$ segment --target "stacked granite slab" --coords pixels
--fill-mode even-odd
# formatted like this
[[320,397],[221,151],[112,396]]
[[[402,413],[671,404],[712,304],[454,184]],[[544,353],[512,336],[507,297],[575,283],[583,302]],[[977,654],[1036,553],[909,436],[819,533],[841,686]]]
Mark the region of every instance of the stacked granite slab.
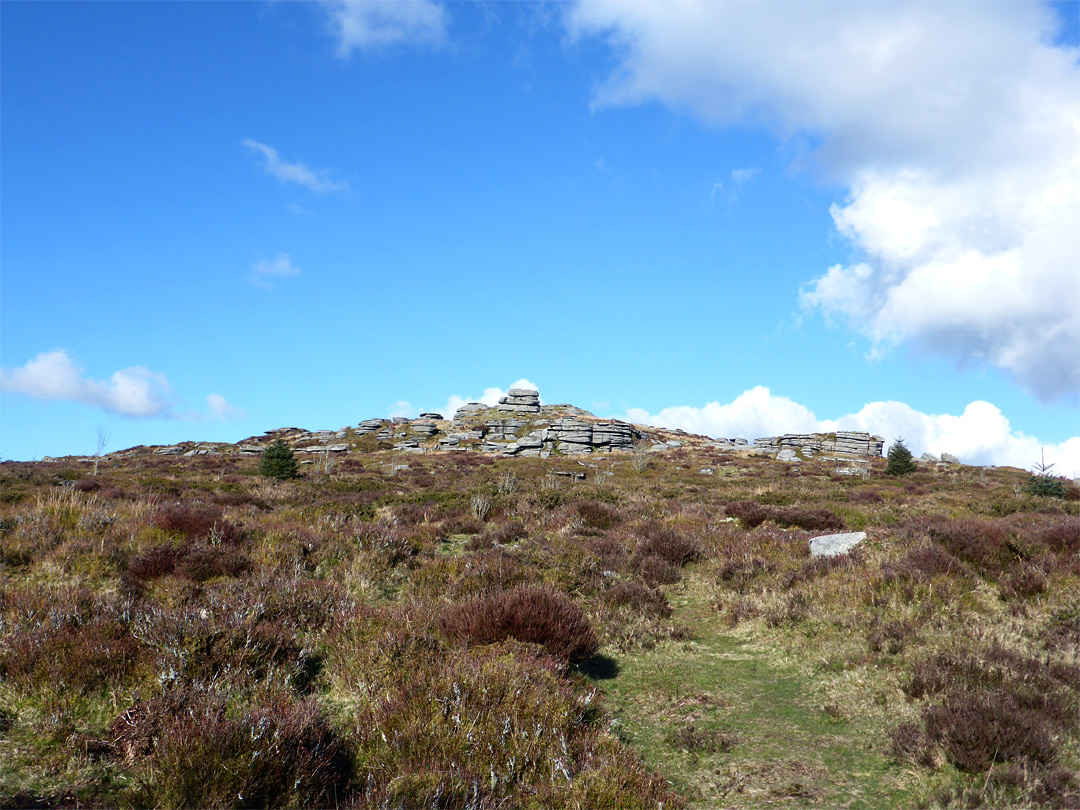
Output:
[[417,420],[410,423],[409,428],[409,432],[423,438],[429,438],[435,435],[438,431],[438,427],[434,422]]
[[809,434],[785,434],[780,436],[759,438],[755,440],[755,446],[775,453],[786,448],[801,450],[805,456],[809,456],[816,452],[835,452],[853,455],[872,457],[881,457],[885,440],[879,436],[872,436],[866,432],[846,431],[838,431],[834,434],[813,433]]
[[493,421],[485,426],[487,429],[485,438],[491,441],[508,441],[516,438],[518,431],[527,424],[524,420],[511,418],[506,420]]
[[571,417],[553,420],[549,427],[533,434],[544,440],[545,446],[567,455],[577,455],[590,453],[596,451],[631,450],[638,439],[642,438],[642,434],[630,425],[622,422],[602,422],[592,423]]
[[377,418],[373,418],[362,421],[354,430],[355,435],[360,436],[379,431],[383,426],[385,420]]
[[458,408],[453,417],[453,421],[458,422],[473,414],[481,413],[485,411],[489,410],[489,406],[479,402],[470,402]]
[[500,398],[497,408],[501,411],[532,413],[541,413],[538,391],[527,389],[511,388],[505,396]]

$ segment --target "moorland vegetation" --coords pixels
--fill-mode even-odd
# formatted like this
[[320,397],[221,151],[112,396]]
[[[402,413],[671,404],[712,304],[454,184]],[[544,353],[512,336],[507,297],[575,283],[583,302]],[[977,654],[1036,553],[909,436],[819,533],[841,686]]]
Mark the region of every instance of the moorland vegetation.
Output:
[[[470,808],[885,807],[1078,807],[1080,800],[1080,493],[1070,481],[1034,488],[1024,470],[921,466],[901,476],[885,475],[886,459],[873,461],[868,477],[837,475],[835,461],[817,458],[793,465],[725,450],[684,447],[641,460],[628,455],[501,460],[466,451],[403,457],[380,449],[268,479],[258,457],[130,455],[121,460],[78,460],[0,464],[0,803],[4,806]],[[836,530],[865,531],[868,539],[847,555],[812,558],[809,538]],[[554,474],[573,468],[585,481]]]

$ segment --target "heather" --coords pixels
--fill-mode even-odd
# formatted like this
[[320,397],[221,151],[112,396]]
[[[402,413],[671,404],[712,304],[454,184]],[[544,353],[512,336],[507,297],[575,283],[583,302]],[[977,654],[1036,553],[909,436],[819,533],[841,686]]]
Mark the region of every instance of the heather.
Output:
[[[0,793],[4,806],[215,807],[741,807],[774,806],[1073,807],[1080,803],[1080,519],[1077,501],[1032,493],[1019,469],[921,468],[902,476],[885,475],[886,459],[875,460],[868,478],[837,475],[834,462],[815,458],[796,465],[689,444],[636,465],[632,454],[497,460],[467,451],[405,457],[384,449],[351,454],[337,465],[300,465],[297,479],[260,476],[260,459],[231,456],[161,457],[145,452],[101,462],[75,461],[0,464]],[[815,559],[808,549],[812,536],[843,530],[866,530],[868,538],[848,555]]]

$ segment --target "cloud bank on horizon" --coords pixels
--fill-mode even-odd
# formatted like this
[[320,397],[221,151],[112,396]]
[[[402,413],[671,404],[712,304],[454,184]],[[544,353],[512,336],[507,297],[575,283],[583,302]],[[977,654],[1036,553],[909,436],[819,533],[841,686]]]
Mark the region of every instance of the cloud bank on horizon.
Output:
[[980,401],[970,403],[960,415],[922,413],[901,402],[869,402],[857,412],[834,419],[820,419],[807,407],[787,397],[775,395],[767,387],[757,386],[744,392],[729,403],[711,402],[702,407],[688,406],[668,407],[655,414],[639,408],[628,408],[621,418],[632,422],[659,427],[676,428],[713,437],[753,439],[787,433],[832,432],[838,430],[864,431],[885,438],[887,447],[901,437],[916,455],[927,452],[937,455],[947,451],[967,464],[1009,466],[1030,469],[1045,449],[1046,462],[1055,464],[1054,472],[1075,478],[1080,476],[1080,436],[1056,444],[1040,442],[1037,438],[1012,429],[1008,419],[991,403]]
[[129,367],[113,372],[108,381],[91,379],[63,348],[38,354],[23,366],[11,369],[0,368],[0,391],[28,396],[36,399],[75,402],[134,419],[164,418],[196,421],[209,419],[227,421],[244,417],[243,410],[230,405],[223,396],[212,392],[206,398],[207,414],[190,411],[176,412],[173,407],[173,392],[165,374],[140,366]]
[[872,342],[871,355],[906,341],[925,352],[998,367],[1041,400],[1076,399],[1080,388],[1080,228],[1080,73],[1076,49],[1053,44],[1058,23],[1052,9],[1033,3],[724,3],[695,0],[674,5],[580,0],[567,11],[564,22],[573,37],[604,37],[618,64],[594,93],[595,108],[661,102],[717,126],[767,126],[793,142],[815,143],[799,160],[847,188],[846,200],[830,209],[836,229],[850,244],[860,260],[833,266],[803,285],[801,307],[847,324]]

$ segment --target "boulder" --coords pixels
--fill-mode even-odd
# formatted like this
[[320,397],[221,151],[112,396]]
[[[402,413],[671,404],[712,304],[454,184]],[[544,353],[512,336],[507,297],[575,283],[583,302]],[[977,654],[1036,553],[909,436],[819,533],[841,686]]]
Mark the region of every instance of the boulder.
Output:
[[791,462],[797,462],[798,460],[795,450],[788,448],[783,448],[778,451],[776,458],[780,461]]
[[819,536],[810,540],[810,549],[812,557],[830,557],[846,553],[861,543],[867,536],[865,532],[848,532]]
[[441,421],[443,420],[443,415],[439,413],[431,412],[421,413],[419,418],[428,420]]
[[919,462],[936,464],[939,460],[938,456],[928,453],[923,453],[919,459]]
[[540,413],[540,406],[538,392],[534,390],[513,388],[508,391],[507,395],[500,398],[497,408],[502,411]]
[[460,407],[455,413],[453,419],[457,421],[471,414],[480,413],[489,410],[489,406],[479,402],[470,402]]
[[961,464],[960,460],[955,456],[948,453],[941,453],[941,461],[948,464]]

